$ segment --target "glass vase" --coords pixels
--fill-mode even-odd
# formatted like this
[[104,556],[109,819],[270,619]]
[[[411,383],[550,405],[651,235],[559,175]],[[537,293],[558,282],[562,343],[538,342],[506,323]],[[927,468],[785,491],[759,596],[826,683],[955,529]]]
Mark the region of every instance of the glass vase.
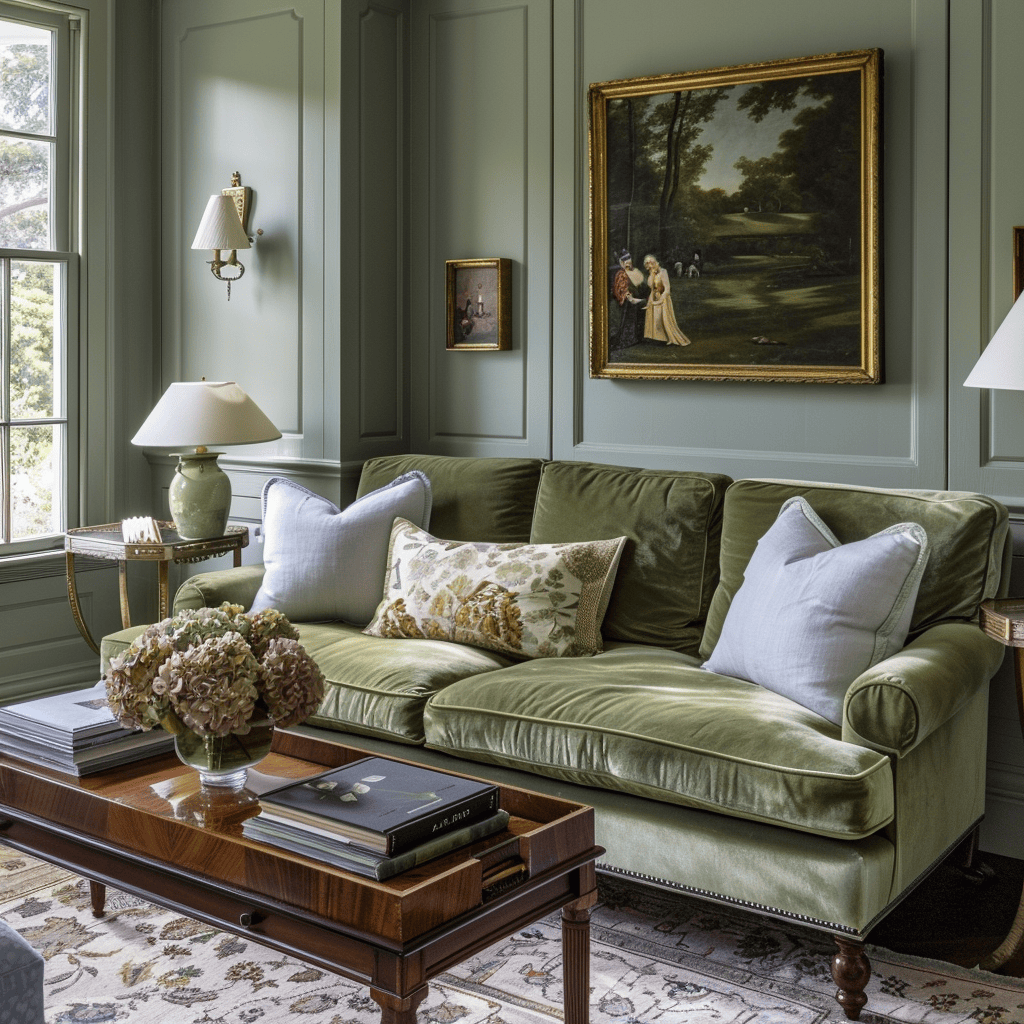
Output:
[[250,731],[244,734],[231,733],[225,736],[201,736],[186,728],[174,734],[176,756],[185,764],[197,769],[202,786],[240,789],[245,786],[248,768],[258,763],[269,754],[273,739],[274,723],[270,718],[252,720]]

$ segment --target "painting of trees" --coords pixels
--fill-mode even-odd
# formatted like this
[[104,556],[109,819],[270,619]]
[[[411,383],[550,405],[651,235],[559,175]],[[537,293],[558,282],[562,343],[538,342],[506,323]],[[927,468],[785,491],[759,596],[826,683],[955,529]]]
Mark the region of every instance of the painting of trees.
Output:
[[[881,52],[875,50],[674,76],[597,84],[590,89],[594,316],[591,372],[599,376],[662,376],[878,383],[881,378],[878,309],[878,203]],[[669,295],[678,326],[690,344],[667,344],[649,325],[626,332],[620,325]],[[865,275],[871,301],[863,302]]]

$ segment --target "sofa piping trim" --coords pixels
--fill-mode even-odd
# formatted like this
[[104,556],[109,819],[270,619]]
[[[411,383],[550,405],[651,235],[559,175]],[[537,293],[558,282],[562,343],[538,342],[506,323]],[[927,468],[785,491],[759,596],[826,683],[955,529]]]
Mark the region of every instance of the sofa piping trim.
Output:
[[[568,776],[574,769],[561,767],[565,775],[554,775],[543,770],[552,768],[550,764],[519,758],[503,758],[486,749],[462,747],[455,750],[427,741],[423,745],[425,749],[434,750],[457,757],[466,757],[466,751],[489,756],[476,759],[486,763],[522,770],[523,765],[531,765],[533,773],[578,783],[577,779]],[[895,820],[894,813],[869,830],[857,833],[812,829],[797,823],[764,816],[755,811],[733,805],[739,816],[747,820],[844,841],[852,842],[875,834]],[[686,803],[653,797],[614,785],[601,787],[616,792],[625,792],[659,803],[723,813],[720,804],[687,794],[688,799]],[[586,774],[608,780],[621,781],[621,777],[610,772],[591,769]],[[676,792],[661,788],[662,793]],[[638,787],[643,783],[635,783]]]
[[[845,775],[827,772],[796,769],[732,756],[666,740],[657,740],[623,730],[579,726],[550,719],[491,710],[482,713],[480,708],[449,704],[444,704],[444,712],[455,711],[470,714],[485,714],[489,717],[502,718],[565,730],[618,736],[639,741],[646,741],[659,746],[675,749],[715,759],[800,777],[833,779],[842,782],[860,781],[882,770],[889,762],[887,757],[882,757],[875,765],[856,774]],[[459,747],[465,750],[478,750],[471,747]],[[485,748],[483,752],[491,752]]]

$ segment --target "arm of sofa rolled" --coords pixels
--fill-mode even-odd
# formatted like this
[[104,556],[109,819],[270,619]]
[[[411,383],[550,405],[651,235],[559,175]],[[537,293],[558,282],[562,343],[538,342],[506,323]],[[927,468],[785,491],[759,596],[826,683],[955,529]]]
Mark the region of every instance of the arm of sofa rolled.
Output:
[[897,654],[877,664],[857,678],[850,687],[845,698],[842,739],[897,756],[904,756],[957,712],[996,672],[1005,653],[1006,648],[984,634],[976,624],[959,622],[939,624],[929,629]]
[[216,607],[225,601],[243,606],[247,610],[251,607],[261,584],[265,567],[261,564],[252,564],[199,574],[187,579],[177,590],[173,604],[172,615],[187,609],[198,609],[204,607]]

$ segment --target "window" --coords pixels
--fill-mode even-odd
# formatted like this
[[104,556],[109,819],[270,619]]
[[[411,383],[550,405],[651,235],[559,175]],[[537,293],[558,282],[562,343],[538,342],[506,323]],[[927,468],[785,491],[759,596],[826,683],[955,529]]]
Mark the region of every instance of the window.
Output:
[[77,339],[77,304],[68,300],[78,276],[77,233],[73,219],[76,182],[74,43],[78,36],[76,20],[53,10],[0,2],[0,555],[55,546],[69,521],[69,453],[77,442],[69,412],[68,368],[74,359]]

